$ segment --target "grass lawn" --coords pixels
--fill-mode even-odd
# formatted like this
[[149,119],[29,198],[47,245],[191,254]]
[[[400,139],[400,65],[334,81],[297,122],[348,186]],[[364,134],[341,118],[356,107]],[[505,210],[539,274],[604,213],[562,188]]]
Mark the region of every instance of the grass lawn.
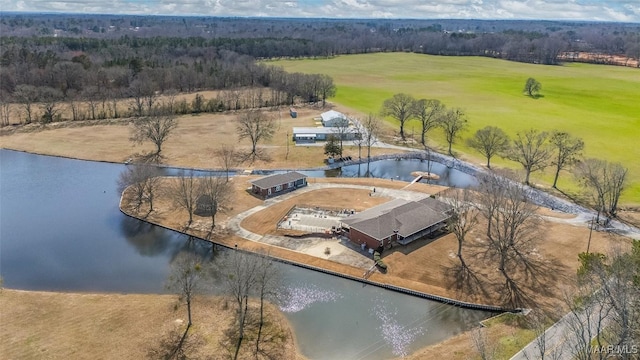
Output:
[[[378,113],[384,100],[399,92],[409,93],[417,98],[437,98],[448,106],[462,108],[468,116],[470,127],[463,137],[469,137],[477,130],[488,125],[499,126],[513,137],[518,131],[534,128],[549,131],[562,130],[584,139],[586,144],[585,155],[620,162],[629,169],[629,187],[621,199],[624,204],[640,204],[640,105],[640,69],[575,63],[562,66],[547,66],[520,63],[481,57],[450,57],[403,53],[377,53],[371,54],[342,56],[330,59],[314,60],[286,60],[270,62],[291,72],[324,73],[332,76],[337,86],[337,93],[333,101],[363,113]],[[542,83],[542,97],[534,100],[522,94],[524,84],[530,76]],[[459,141],[453,148],[471,160],[483,163],[481,156]],[[434,131],[431,138],[432,144],[444,148],[445,143],[441,131]],[[534,175],[534,181],[551,184],[552,173]],[[407,133],[420,130],[418,121],[406,124]],[[569,190],[578,190],[577,185],[565,181],[559,184]],[[515,163],[496,159],[496,165],[518,167]]]
[[[183,302],[178,302],[178,295],[101,294],[65,293],[13,290],[0,288],[0,298],[2,325],[0,329],[0,359],[155,359],[168,357],[150,354],[150,350],[170,352],[186,327],[187,313]],[[193,315],[193,325],[186,340],[187,356],[194,358],[221,359],[233,352],[235,343],[229,340],[225,332],[234,322],[234,308],[222,297],[195,297],[192,307]],[[278,359],[302,359],[297,355],[293,335],[285,317],[273,306],[269,304],[266,310],[270,320],[263,334],[270,332],[276,341],[262,343],[269,355],[278,354]],[[255,319],[250,320],[246,341],[242,344],[239,359],[254,359],[253,353],[256,330]],[[179,335],[173,338],[174,342],[167,341],[171,333]],[[251,309],[252,314],[257,314],[256,309]]]

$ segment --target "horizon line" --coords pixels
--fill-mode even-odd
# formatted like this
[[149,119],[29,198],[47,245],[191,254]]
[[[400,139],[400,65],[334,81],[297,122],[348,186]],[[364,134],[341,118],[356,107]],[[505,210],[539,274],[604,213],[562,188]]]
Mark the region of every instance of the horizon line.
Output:
[[178,18],[182,17],[201,18],[245,19],[300,20],[342,20],[346,21],[353,20],[379,20],[400,21],[404,20],[417,21],[477,21],[488,22],[492,21],[505,22],[524,22],[528,21],[547,22],[593,23],[619,24],[640,25],[640,21],[636,22],[632,21],[598,20],[572,19],[565,19],[561,18],[555,19],[531,18],[457,18],[453,17],[449,18],[421,18],[399,17],[320,17],[306,16],[292,17],[236,15],[174,14],[151,14],[129,13],[106,13],[72,12],[40,11],[24,11],[0,10],[0,14],[31,15],[67,15],[98,16],[116,16],[165,17]]

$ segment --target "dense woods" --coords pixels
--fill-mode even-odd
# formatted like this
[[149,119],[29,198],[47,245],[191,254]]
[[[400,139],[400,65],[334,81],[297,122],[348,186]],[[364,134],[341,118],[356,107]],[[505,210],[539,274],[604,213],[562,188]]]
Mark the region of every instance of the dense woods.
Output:
[[[640,25],[618,23],[578,23],[534,21],[424,20],[377,20],[196,18],[108,15],[3,14],[0,24],[0,93],[3,103],[13,102],[21,104],[22,121],[57,121],[61,117],[58,101],[69,103],[73,120],[144,116],[155,106],[163,105],[173,114],[275,106],[291,104],[298,99],[314,103],[324,101],[336,92],[332,79],[323,75],[288,74],[281,69],[260,63],[256,59],[288,57],[329,57],[334,55],[388,51],[402,51],[441,55],[486,56],[533,63],[550,64],[577,59],[577,52],[620,55],[630,61],[640,60]],[[160,94],[171,96],[181,92],[196,92],[204,90],[226,90],[213,99],[198,99],[193,103],[166,101],[160,104],[156,97]],[[116,99],[131,98],[129,106],[119,109]],[[592,62],[604,61],[602,57],[593,57]]]

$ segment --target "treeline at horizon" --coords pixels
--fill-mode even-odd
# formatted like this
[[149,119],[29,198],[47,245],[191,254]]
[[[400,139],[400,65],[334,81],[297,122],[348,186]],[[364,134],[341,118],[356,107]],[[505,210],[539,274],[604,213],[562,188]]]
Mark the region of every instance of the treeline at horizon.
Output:
[[[0,23],[0,94],[2,104],[51,101],[101,101],[105,103],[107,99],[135,97],[140,90],[162,94],[169,91],[188,92],[211,90],[228,90],[250,87],[274,88],[280,92],[261,102],[265,106],[292,104],[297,97],[312,102],[331,96],[332,80],[325,77],[306,77],[301,74],[287,74],[282,70],[255,61],[260,59],[283,58],[331,57],[336,55],[378,52],[411,52],[438,55],[461,56],[483,56],[530,63],[553,65],[560,63],[559,55],[569,52],[587,52],[625,56],[631,59],[640,59],[640,24],[551,21],[448,20],[306,19],[185,17],[153,16],[42,14],[3,13]],[[215,109],[229,109],[221,105]]]

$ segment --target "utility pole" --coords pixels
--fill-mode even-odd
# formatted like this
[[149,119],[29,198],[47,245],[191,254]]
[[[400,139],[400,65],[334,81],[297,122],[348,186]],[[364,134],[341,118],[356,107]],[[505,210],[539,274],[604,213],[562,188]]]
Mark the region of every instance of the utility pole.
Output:
[[286,149],[285,160],[288,160],[289,148],[289,134],[287,130],[286,137]]
[[592,218],[590,226],[590,231],[589,235],[587,248],[586,252],[587,256],[589,254],[590,246],[592,235],[594,222],[596,221],[596,218]]

